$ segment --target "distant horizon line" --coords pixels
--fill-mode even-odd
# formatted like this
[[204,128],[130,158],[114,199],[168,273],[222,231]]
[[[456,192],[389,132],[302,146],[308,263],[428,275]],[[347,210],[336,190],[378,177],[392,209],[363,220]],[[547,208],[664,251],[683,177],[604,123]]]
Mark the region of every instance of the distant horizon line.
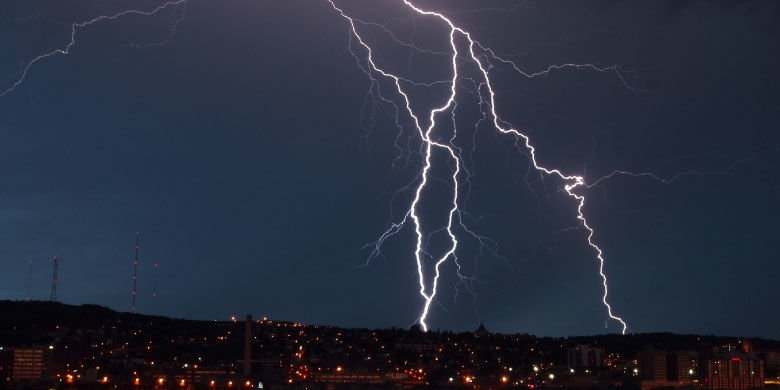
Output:
[[[242,316],[236,315],[228,319],[196,319],[175,317],[161,314],[147,314],[135,311],[122,311],[111,308],[102,304],[92,303],[75,304],[48,300],[0,299],[0,304],[6,303],[21,304],[49,304],[67,307],[98,307],[118,314],[143,317],[157,317],[179,321],[233,323],[240,323],[245,321],[247,315],[251,315],[255,322],[268,321],[295,324],[302,326],[310,326],[327,327],[348,330],[393,330],[412,331],[416,324],[406,328],[393,326],[373,328],[367,327],[350,327],[326,324],[306,323],[290,320],[273,319],[267,316],[256,317],[252,313],[247,313]],[[547,338],[556,339],[580,338],[614,336],[625,337],[635,336],[658,335],[689,336],[720,338],[729,338],[747,340],[759,340],[780,342],[780,339],[761,336],[743,336],[708,334],[686,333],[677,333],[669,331],[645,332],[630,332],[623,335],[619,333],[608,333],[585,335],[547,336],[541,336],[529,333],[517,333],[495,332],[491,331],[485,326],[487,333],[494,335],[523,335],[542,339]],[[442,329],[431,329],[424,333],[451,333],[455,334],[476,333],[480,328],[469,331],[458,331]]]

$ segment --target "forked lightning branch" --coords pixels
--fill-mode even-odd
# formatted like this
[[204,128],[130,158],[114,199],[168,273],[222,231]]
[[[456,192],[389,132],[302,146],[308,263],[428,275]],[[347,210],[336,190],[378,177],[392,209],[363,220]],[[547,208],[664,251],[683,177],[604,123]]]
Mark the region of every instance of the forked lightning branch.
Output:
[[[369,77],[382,77],[391,81],[403,104],[405,113],[412,121],[423,145],[424,164],[408,211],[402,221],[395,223],[378,240],[379,245],[390,235],[397,233],[405,224],[412,223],[416,237],[414,251],[419,287],[419,293],[424,301],[418,320],[424,331],[428,329],[427,317],[438,291],[442,265],[449,260],[455,261],[459,243],[455,223],[459,221],[461,177],[463,162],[455,145],[434,140],[438,122],[448,111],[454,116],[454,107],[457,103],[457,86],[460,71],[459,56],[464,56],[478,68],[485,93],[478,89],[479,105],[488,107],[489,120],[497,131],[519,139],[527,150],[532,166],[541,173],[553,176],[563,181],[565,191],[574,201],[576,217],[587,232],[587,243],[593,250],[598,263],[598,270],[603,286],[602,302],[606,308],[608,316],[619,323],[623,334],[627,331],[627,323],[619,316],[615,314],[608,300],[608,285],[605,270],[605,259],[603,251],[593,240],[594,231],[584,214],[585,196],[576,192],[578,187],[587,187],[583,177],[564,173],[558,169],[541,166],[537,159],[536,151],[528,136],[519,130],[509,126],[499,116],[496,109],[496,96],[489,71],[489,66],[479,57],[490,56],[498,61],[512,63],[497,56],[490,50],[474,39],[470,33],[457,25],[442,13],[421,9],[408,0],[400,0],[412,11],[447,27],[450,50],[451,76],[449,83],[449,94],[439,106],[434,108],[421,117],[411,108],[415,105],[409,91],[410,81],[378,65],[375,59],[375,50],[361,34],[355,24],[361,21],[351,16],[336,4],[335,0],[328,0],[332,6],[348,23],[353,36],[364,50],[369,69]],[[442,151],[452,162],[450,205],[445,228],[449,241],[444,253],[434,258],[433,275],[426,275],[424,264],[426,232],[422,228],[422,219],[419,210],[423,194],[431,179],[433,152]],[[552,70],[570,67],[583,68],[620,73],[615,67],[601,68],[591,64],[568,64],[552,66],[543,72],[531,73],[522,72],[515,64],[511,65],[525,77],[536,77]],[[463,40],[465,44],[459,45],[458,40]]]
[[[626,88],[633,89],[623,77],[624,71],[618,66],[601,67],[593,64],[556,64],[536,72],[527,72],[510,60],[503,58],[477,40],[472,34],[441,12],[422,9],[409,0],[398,0],[398,5],[429,23],[444,27],[446,32],[441,38],[449,47],[448,51],[426,52],[448,56],[447,80],[427,84],[413,81],[380,65],[377,48],[373,47],[358,25],[372,25],[384,28],[396,42],[420,50],[407,42],[402,42],[381,25],[361,20],[351,15],[334,0],[324,0],[347,24],[351,38],[349,48],[376,89],[380,81],[391,86],[392,99],[379,94],[381,101],[393,105],[396,110],[396,123],[400,128],[402,122],[412,122],[412,131],[421,143],[423,162],[417,179],[411,186],[413,196],[402,218],[395,222],[374,242],[373,257],[385,242],[407,227],[414,230],[413,255],[417,271],[418,292],[423,302],[417,322],[427,331],[429,313],[440,286],[443,265],[448,262],[456,262],[459,278],[465,278],[460,273],[458,254],[461,244],[459,234],[467,233],[483,242],[488,238],[475,234],[462,221],[464,180],[468,180],[468,173],[459,149],[454,143],[455,134],[450,140],[442,136],[449,121],[455,122],[455,109],[459,104],[459,82],[463,83],[464,63],[476,68],[477,77],[469,79],[475,87],[478,107],[484,116],[478,121],[488,121],[496,132],[514,139],[528,157],[532,166],[540,175],[549,176],[558,181],[571,201],[572,213],[585,233],[585,238],[593,253],[603,289],[601,299],[609,318],[619,324],[624,335],[628,325],[610,306],[608,281],[605,269],[605,254],[596,242],[594,229],[584,214],[586,202],[584,191],[616,176],[642,177],[669,184],[686,175],[723,175],[738,165],[755,159],[756,155],[737,161],[723,171],[703,172],[691,171],[679,173],[670,178],[663,178],[651,172],[633,172],[617,170],[589,182],[583,177],[542,165],[537,157],[537,151],[526,134],[501,118],[497,109],[495,81],[490,75],[495,63],[517,72],[518,77],[533,78],[564,70],[585,70],[599,72],[611,72]],[[183,19],[189,0],[162,1],[155,7],[147,9],[130,9],[96,17],[70,24],[70,36],[62,46],[21,62],[18,72],[0,86],[0,97],[10,94],[29,76],[35,64],[54,56],[69,54],[80,34],[96,23],[119,20],[131,16],[152,16],[168,9],[175,18],[165,39],[156,43],[131,45],[140,49],[168,44]],[[433,172],[442,159],[433,155],[444,155],[444,162],[450,169],[448,198],[442,201],[448,206],[444,226],[437,230],[446,234],[446,242],[440,255],[433,256],[428,253],[426,243],[433,231],[428,231],[423,227],[433,225],[421,211],[421,204],[430,194],[428,190],[434,180]],[[413,97],[412,88],[441,86],[446,85],[447,94],[427,112],[417,112],[412,108],[423,106]],[[432,272],[427,261],[433,259]]]

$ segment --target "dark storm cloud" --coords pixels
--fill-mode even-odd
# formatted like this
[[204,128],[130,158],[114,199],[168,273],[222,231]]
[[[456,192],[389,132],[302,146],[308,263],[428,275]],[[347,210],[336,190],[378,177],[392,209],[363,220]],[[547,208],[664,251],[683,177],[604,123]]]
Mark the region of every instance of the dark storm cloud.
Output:
[[[388,242],[383,255],[366,267],[363,245],[374,240],[404,206],[408,194],[393,198],[396,190],[411,180],[419,160],[399,164],[393,117],[363,101],[370,84],[348,51],[348,26],[324,1],[254,1],[220,2],[190,0],[187,14],[169,45],[133,50],[129,42],[157,42],[166,35],[175,14],[128,18],[83,29],[71,54],[36,64],[18,90],[0,100],[0,298],[18,299],[26,296],[27,259],[34,259],[34,298],[48,297],[49,256],[61,256],[60,296],[67,302],[104,304],[123,311],[129,308],[134,232],[142,231],[139,310],[195,318],[221,318],[246,312],[307,322],[357,326],[408,326],[420,308],[408,230]],[[530,134],[544,163],[593,178],[615,169],[650,170],[667,177],[684,170],[718,171],[745,159],[723,176],[689,176],[667,186],[640,179],[616,179],[588,192],[587,213],[606,254],[612,304],[635,330],[779,336],[780,314],[772,310],[780,251],[777,241],[780,75],[776,2],[618,1],[592,3],[552,1],[479,3],[489,11],[475,11],[474,1],[420,1],[420,5],[447,10],[482,42],[534,72],[554,63],[581,62],[625,66],[627,83],[643,92],[633,93],[613,73],[559,72],[528,81],[498,66],[494,69],[502,116]],[[469,329],[484,321],[489,329],[559,335],[604,332],[605,315],[595,260],[574,220],[573,205],[559,190],[560,183],[550,179],[525,185],[528,159],[514,149],[514,142],[483,128],[477,136],[474,187],[466,205],[475,229],[497,240],[503,259],[486,256],[475,261],[476,245],[464,239],[463,266],[478,275],[472,298],[462,286],[456,298],[453,264],[446,265],[441,297],[431,316],[433,328]],[[69,37],[66,23],[122,8],[122,2],[40,3],[0,1],[6,22],[0,21],[0,80],[15,73],[21,60],[60,45]],[[427,18],[409,19],[396,2],[343,2],[345,8],[375,22],[403,18],[391,25],[402,38],[440,49],[446,32]],[[381,46],[377,58],[410,77],[447,78],[435,56],[408,55],[374,30],[367,33]],[[150,302],[152,266],[159,262],[160,302]],[[462,104],[462,119],[478,118],[478,110]],[[38,13],[46,17],[28,21],[11,22]],[[368,134],[362,127],[376,120]]]

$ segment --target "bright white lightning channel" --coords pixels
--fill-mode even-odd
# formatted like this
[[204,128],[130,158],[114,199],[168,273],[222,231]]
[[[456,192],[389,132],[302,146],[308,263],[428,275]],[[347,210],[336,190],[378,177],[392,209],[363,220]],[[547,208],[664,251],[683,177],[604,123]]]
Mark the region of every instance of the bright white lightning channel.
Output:
[[[420,173],[413,200],[403,219],[386,230],[375,243],[374,256],[385,240],[399,232],[409,220],[413,221],[416,237],[415,255],[420,293],[424,303],[418,322],[424,330],[428,329],[427,319],[430,307],[437,294],[441,265],[451,259],[458,265],[458,277],[463,280],[468,278],[461,274],[456,254],[459,243],[453,225],[456,221],[463,230],[479,240],[481,245],[490,240],[469,230],[461,221],[459,176],[465,171],[459,149],[452,145],[433,140],[431,136],[436,128],[438,114],[451,110],[454,120],[456,101],[456,90],[459,73],[457,59],[460,54],[456,39],[465,39],[468,47],[466,56],[479,68],[482,78],[477,89],[481,107],[488,106],[489,110],[480,121],[490,119],[496,129],[503,133],[512,135],[523,142],[535,169],[548,175],[556,176],[565,182],[564,189],[577,203],[577,217],[587,232],[587,242],[595,251],[599,264],[599,273],[602,279],[603,289],[602,301],[610,318],[620,323],[624,334],[627,328],[626,322],[614,313],[607,300],[608,292],[607,278],[604,269],[604,253],[593,240],[594,231],[588,223],[583,213],[585,198],[573,191],[580,186],[588,188],[616,175],[646,176],[659,179],[650,173],[633,174],[629,172],[616,171],[587,185],[582,176],[568,175],[557,169],[546,168],[538,163],[535,151],[527,135],[514,128],[500,125],[505,122],[498,116],[495,106],[495,95],[486,64],[478,57],[475,50],[481,50],[487,56],[510,66],[522,76],[530,78],[546,75],[554,71],[566,69],[584,69],[602,72],[613,72],[627,88],[632,89],[623,78],[622,71],[618,66],[601,67],[591,64],[569,64],[552,65],[539,72],[529,73],[523,71],[511,61],[500,57],[472,37],[469,32],[457,26],[443,14],[419,8],[407,0],[401,0],[404,5],[417,14],[437,18],[449,27],[449,41],[451,53],[429,52],[451,56],[452,76],[450,80],[431,83],[417,83],[387,71],[378,66],[374,60],[372,47],[365,41],[356,28],[356,23],[371,24],[349,16],[331,0],[326,0],[349,24],[352,35],[367,52],[367,59],[370,69],[393,82],[397,92],[404,102],[404,109],[412,120],[423,145],[424,165]],[[429,182],[432,163],[432,155],[435,150],[443,151],[453,163],[451,201],[445,230],[449,238],[449,243],[444,253],[435,259],[434,276],[429,286],[423,271],[423,257],[427,255],[418,207],[423,193]],[[32,67],[38,62],[57,55],[67,55],[77,42],[76,38],[79,31],[98,22],[115,20],[128,15],[150,16],[170,7],[180,9],[181,13],[172,25],[168,35],[162,42],[147,44],[131,44],[138,48],[163,45],[171,39],[186,10],[187,0],[170,0],[148,10],[130,9],[108,15],[101,15],[88,20],[71,24],[70,38],[63,46],[37,56],[23,63],[8,87],[0,91],[0,97],[10,93],[23,83]],[[412,109],[411,98],[403,87],[404,83],[419,86],[431,86],[435,84],[449,84],[449,95],[445,102],[428,113],[428,123],[425,127]],[[487,89],[488,97],[486,101],[481,92],[483,86]],[[371,73],[367,72],[373,83],[377,82]],[[380,95],[383,101],[396,105]]]
[[[374,59],[374,50],[363,38],[356,27],[356,22],[365,23],[350,16],[332,0],[326,0],[349,24],[352,35],[366,51],[366,59],[371,70],[392,81],[423,143],[424,163],[414,195],[408,211],[401,222],[392,225],[376,242],[380,246],[388,237],[397,233],[410,218],[413,222],[416,235],[416,246],[414,251],[420,292],[424,302],[418,321],[423,330],[428,330],[427,319],[430,307],[437,293],[441,265],[455,256],[458,245],[458,239],[453,230],[454,217],[459,212],[459,176],[461,172],[461,158],[453,146],[432,140],[431,136],[436,127],[437,114],[451,110],[456,103],[456,88],[459,75],[457,38],[464,39],[468,47],[468,58],[478,67],[482,78],[480,82],[487,90],[487,102],[479,92],[480,104],[489,107],[489,116],[494,127],[500,132],[514,136],[522,140],[534,169],[563,180],[566,193],[576,201],[576,216],[587,233],[587,243],[594,251],[599,264],[598,271],[602,281],[603,290],[602,301],[610,318],[620,323],[622,335],[626,333],[627,324],[620,316],[616,315],[608,301],[608,283],[604,268],[605,260],[603,250],[593,241],[594,231],[584,215],[585,197],[575,192],[578,187],[587,187],[584,177],[564,173],[558,169],[545,167],[539,164],[535,148],[526,134],[512,127],[505,126],[496,111],[496,98],[487,66],[476,53],[477,48],[498,61],[509,64],[523,76],[531,78],[564,68],[582,68],[600,71],[614,71],[625,84],[619,68],[615,67],[601,68],[591,64],[572,64],[554,65],[541,72],[531,73],[522,72],[513,62],[501,58],[473,38],[469,32],[456,25],[442,13],[421,9],[408,0],[401,0],[404,5],[417,14],[436,18],[449,27],[449,42],[451,49],[452,78],[449,82],[450,92],[445,102],[428,113],[428,124],[425,128],[411,107],[411,98],[402,84],[409,81],[378,66]],[[435,259],[434,274],[429,287],[423,271],[424,240],[418,208],[424,190],[428,184],[434,149],[444,151],[454,164],[451,179],[453,183],[451,201],[446,229],[449,241],[445,253]]]
[[[592,64],[578,64],[570,63],[551,65],[541,71],[525,72],[512,61],[503,58],[473,38],[469,32],[457,26],[442,13],[424,10],[416,6],[410,0],[398,0],[415,14],[436,18],[449,28],[449,41],[451,53],[421,49],[394,36],[385,25],[363,21],[348,15],[331,0],[326,0],[350,25],[350,34],[366,51],[368,68],[361,68],[371,80],[372,86],[377,88],[377,97],[395,108],[396,127],[402,128],[398,118],[402,110],[391,100],[384,97],[378,90],[378,81],[375,72],[395,84],[395,91],[403,101],[403,109],[412,120],[423,146],[424,165],[415,181],[414,198],[401,221],[393,223],[373,244],[369,259],[379,255],[381,247],[387,239],[397,234],[411,219],[416,233],[415,257],[420,291],[424,303],[418,322],[424,330],[428,329],[427,319],[430,307],[437,293],[441,265],[452,258],[457,267],[457,275],[461,281],[472,279],[462,274],[456,251],[459,243],[453,225],[456,221],[463,231],[479,241],[481,250],[486,247],[498,257],[495,244],[490,238],[478,235],[464,224],[461,216],[466,213],[459,208],[461,184],[458,179],[463,172],[466,176],[465,198],[470,187],[469,173],[460,154],[461,150],[454,145],[457,129],[448,144],[432,140],[438,114],[451,110],[451,120],[455,122],[456,90],[459,73],[457,59],[460,54],[456,39],[464,39],[468,47],[466,58],[478,67],[482,80],[468,79],[474,83],[482,116],[475,124],[475,128],[488,119],[499,132],[513,136],[517,142],[522,140],[531,164],[539,173],[556,177],[563,181],[566,193],[576,201],[576,216],[587,233],[587,243],[594,250],[599,265],[598,270],[603,286],[602,302],[610,318],[620,323],[624,335],[627,329],[627,323],[614,313],[608,301],[608,284],[604,268],[605,260],[603,251],[593,240],[595,232],[584,215],[585,197],[575,192],[576,188],[587,189],[598,187],[603,182],[619,176],[651,179],[664,184],[670,184],[686,176],[726,175],[738,166],[757,160],[760,154],[777,152],[778,148],[755,153],[748,157],[734,162],[723,170],[711,171],[684,171],[667,178],[648,172],[635,172],[617,170],[589,182],[582,176],[566,174],[560,170],[543,166],[538,163],[535,149],[527,135],[509,125],[498,116],[495,106],[496,98],[488,69],[493,68],[482,61],[475,50],[479,50],[484,59],[490,58],[510,67],[523,77],[532,78],[548,75],[552,72],[571,69],[613,73],[628,90],[637,91],[622,77],[626,71],[617,66],[602,67]],[[428,237],[439,231],[447,231],[449,243],[444,254],[435,259],[434,276],[429,287],[423,271],[423,257],[427,256],[418,208],[423,192],[431,179],[432,155],[435,150],[443,151],[453,163],[451,203],[445,228],[428,233]],[[383,28],[395,42],[424,53],[451,56],[452,76],[449,80],[422,83],[407,79],[379,67],[374,60],[374,51],[358,32],[356,23]],[[0,97],[9,94],[24,82],[33,65],[48,58],[68,54],[77,41],[78,32],[94,24],[104,21],[115,21],[129,15],[150,16],[169,8],[179,13],[163,41],[143,44],[131,43],[134,48],[160,47],[170,42],[185,14],[189,0],[164,0],[155,7],[147,9],[129,9],[79,22],[71,23],[69,40],[59,47],[21,63],[19,71],[7,82],[8,86],[0,90]],[[429,124],[424,127],[412,109],[411,99],[402,84],[417,86],[450,85],[449,94],[445,102],[428,113]],[[41,16],[37,15],[14,19],[4,16],[12,23],[24,22]],[[483,86],[487,91],[487,100],[482,92]],[[401,133],[395,142],[398,149]],[[352,52],[359,64],[360,59]]]

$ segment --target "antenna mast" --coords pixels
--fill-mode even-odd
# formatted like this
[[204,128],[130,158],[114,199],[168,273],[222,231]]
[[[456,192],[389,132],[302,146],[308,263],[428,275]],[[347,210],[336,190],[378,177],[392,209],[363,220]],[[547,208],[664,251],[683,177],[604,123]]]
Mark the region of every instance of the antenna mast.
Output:
[[53,260],[53,274],[52,278],[51,287],[50,301],[55,302],[58,300],[57,295],[58,271],[59,264],[58,261],[58,257],[54,255]]
[[135,249],[134,266],[133,281],[132,298],[132,302],[131,311],[134,312],[136,311],[137,279],[137,273],[139,261],[138,254],[139,256],[140,240],[140,232],[136,232],[136,240]]
[[157,276],[159,264],[154,264],[153,273],[153,286],[152,295],[153,307],[156,312],[157,299],[158,291],[158,276]]
[[28,260],[29,267],[28,271],[27,290],[27,294],[26,301],[31,301],[31,294],[32,274],[32,266],[33,262],[32,260]]

